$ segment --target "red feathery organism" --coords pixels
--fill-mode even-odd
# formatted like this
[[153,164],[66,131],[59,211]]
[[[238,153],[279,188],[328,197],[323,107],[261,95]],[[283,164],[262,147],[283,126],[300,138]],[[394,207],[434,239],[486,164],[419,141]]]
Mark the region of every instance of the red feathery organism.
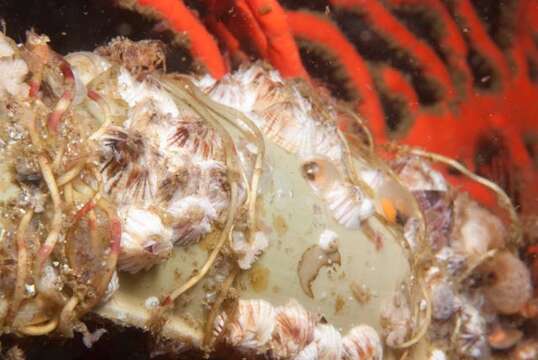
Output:
[[[351,103],[368,122],[378,143],[393,140],[443,154],[462,162],[472,170],[496,181],[510,194],[522,212],[538,210],[537,188],[538,160],[538,2],[531,0],[513,0],[500,2],[480,0],[281,0],[204,0],[200,23],[179,0],[138,0],[139,5],[152,7],[171,24],[183,22],[175,28],[193,35],[204,32],[205,36],[190,36],[192,56],[203,63],[207,62],[199,49],[211,47],[208,41],[211,32],[230,56],[233,66],[250,58],[262,58],[273,64],[284,76],[308,78],[327,87],[335,96]],[[483,188],[453,173],[451,178],[486,203],[493,201]],[[178,4],[175,10],[165,2]],[[202,21],[209,30],[199,29]],[[186,13],[191,22],[181,20]]]
[[383,114],[380,103],[375,93],[375,89],[372,77],[368,70],[366,63],[359,54],[355,52],[353,46],[330,20],[311,13],[299,11],[294,12],[290,11],[287,14],[290,25],[294,35],[298,41],[310,41],[316,44],[323,46],[329,61],[338,61],[348,74],[351,87],[359,93],[362,98],[359,102],[358,110],[364,117],[369,119],[373,133],[378,139],[385,137]]

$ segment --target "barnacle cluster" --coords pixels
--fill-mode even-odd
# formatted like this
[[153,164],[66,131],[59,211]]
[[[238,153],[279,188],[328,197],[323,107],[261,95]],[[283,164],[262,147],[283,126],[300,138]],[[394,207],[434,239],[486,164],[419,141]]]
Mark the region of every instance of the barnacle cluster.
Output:
[[[514,354],[536,353],[536,342],[522,324],[537,313],[529,270],[516,251],[521,239],[517,215],[505,194],[491,183],[471,173],[455,161],[416,149],[376,145],[360,118],[320,90],[301,82],[284,81],[277,72],[260,63],[242,68],[218,81],[208,76],[191,76],[164,73],[162,45],[154,41],[134,42],[120,38],[94,52],[74,52],[63,57],[48,47],[48,37],[29,32],[27,42],[19,46],[0,33],[0,68],[12,69],[0,75],[0,166],[1,170],[0,267],[0,331],[28,335],[60,334],[71,337],[75,330],[89,335],[81,319],[89,310],[123,324],[147,327],[171,340],[206,350],[227,345],[247,357],[261,355],[274,359],[381,359],[395,356],[484,358],[494,351],[514,348]],[[453,167],[499,197],[499,209],[487,209],[449,184],[437,165]],[[350,121],[357,132],[343,130]]]

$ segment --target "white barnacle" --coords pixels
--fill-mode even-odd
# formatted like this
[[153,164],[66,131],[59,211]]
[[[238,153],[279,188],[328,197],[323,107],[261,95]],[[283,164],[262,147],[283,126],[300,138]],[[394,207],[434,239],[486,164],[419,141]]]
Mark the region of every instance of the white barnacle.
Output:
[[24,80],[29,71],[28,66],[22,59],[17,58],[13,59],[9,57],[0,58],[0,99],[4,99],[6,96],[21,97],[26,97],[29,91],[29,87]]
[[343,339],[343,359],[348,360],[379,360],[383,359],[383,348],[382,343],[375,329],[366,325],[360,325],[351,329],[347,335]]
[[431,360],[446,360],[447,358],[447,356],[444,351],[437,349],[433,349],[428,359]]
[[261,111],[257,112],[258,116],[254,118],[258,123],[265,135],[274,142],[289,152],[297,155],[302,158],[308,158],[318,154],[322,154],[334,162],[340,162],[343,154],[343,148],[335,126],[328,124],[323,124],[312,115],[312,111],[310,103],[301,96],[293,92],[293,95],[285,101],[275,103]]
[[212,230],[212,222],[217,218],[218,214],[212,203],[204,196],[195,195],[183,196],[183,194],[176,192],[167,209],[168,213],[174,216],[174,220],[172,224],[174,231],[174,243],[183,246],[189,245],[199,240],[204,235],[208,233]]
[[439,191],[446,192],[448,189],[448,184],[442,174],[436,171],[424,160],[418,157],[404,157],[398,160],[391,166],[395,169],[399,176],[400,181],[407,187],[409,191]]
[[0,33],[0,57],[11,57],[15,52],[10,43],[7,37],[2,33]]
[[461,313],[460,317],[461,321],[461,327],[455,341],[458,353],[473,358],[483,358],[488,354],[489,348],[486,335],[486,322],[479,310],[466,299],[463,299]]
[[255,102],[257,93],[246,90],[241,81],[238,77],[241,77],[240,73],[236,73],[234,74],[228,74],[211,86],[207,91],[208,95],[215,100],[223,104],[239,110],[243,112],[247,112],[251,111]]
[[[99,163],[105,191],[121,209],[123,221],[122,249],[119,261],[120,269],[133,272],[148,268],[168,257],[173,245],[187,246],[193,244],[213,230],[214,224],[222,221],[228,205],[227,174],[221,138],[208,123],[191,110],[182,107],[181,114],[170,94],[149,81],[139,82],[122,68],[118,79],[119,95],[130,105],[126,119],[122,125],[106,125],[95,140],[98,147]],[[138,223],[143,224],[144,220],[137,215],[141,211],[148,215],[148,230],[140,230]]]
[[128,103],[130,107],[134,107],[138,104],[150,100],[154,102],[161,113],[171,115],[175,117],[179,116],[179,111],[170,94],[164,91],[162,91],[148,81],[139,82],[130,74],[128,70],[122,67],[117,78],[118,84],[118,91],[123,100]]
[[123,228],[121,239],[121,251],[118,263],[119,269],[133,273],[148,269],[155,264],[160,262],[170,256],[172,245],[171,241],[172,235],[171,229],[163,225],[161,219],[155,214],[150,211],[133,207],[120,209],[120,219],[122,220]]
[[373,202],[362,193],[359,188],[347,183],[337,183],[328,191],[324,195],[327,206],[330,209],[333,216],[340,224],[349,229],[359,229],[363,221],[375,213],[375,208]]
[[450,318],[457,309],[459,302],[457,296],[448,279],[443,274],[440,268],[436,266],[432,266],[428,271],[426,277],[426,282],[429,289],[432,306],[432,318],[436,320],[446,320]]
[[308,160],[303,163],[302,168],[303,176],[312,188],[324,201],[328,209],[336,221],[348,229],[356,229],[360,228],[361,222],[373,214],[375,210],[373,202],[363,194],[359,188],[342,179],[341,175],[335,164],[325,158],[317,157]]
[[301,351],[295,359],[296,360],[309,360],[313,359],[324,360],[338,360],[342,359],[343,352],[342,339],[341,335],[337,329],[330,325],[320,324],[316,326],[314,333],[314,340]]
[[330,253],[335,252],[338,248],[338,233],[337,235],[334,231],[327,229],[326,229],[320,234],[319,243],[319,247],[324,251],[328,253]]
[[292,358],[298,354],[302,349],[314,339],[314,330],[316,326],[316,317],[303,308],[297,301],[293,300],[288,302],[285,306],[280,306],[275,309],[275,320],[276,322],[271,345],[272,353],[278,358],[287,359]]
[[99,153],[101,160],[100,166],[103,176],[104,190],[113,196],[119,204],[139,203],[146,204],[155,194],[157,190],[157,178],[164,170],[163,160],[141,132],[136,129],[126,129],[110,125],[99,139]]
[[245,351],[264,352],[264,347],[270,343],[275,325],[275,311],[272,305],[266,301],[258,299],[248,300],[240,299],[231,313],[223,313],[218,316],[216,320],[217,328],[217,334],[222,337],[223,341],[232,346]]
[[454,249],[465,255],[472,257],[478,257],[484,254],[491,249],[503,247],[505,242],[506,230],[501,220],[488,210],[482,207],[476,202],[472,200],[466,195],[459,195],[454,202],[454,222],[451,236]]
[[111,64],[103,57],[92,52],[81,51],[79,52],[74,52],[66,55],[65,59],[71,66],[73,71],[82,83],[86,86],[95,78],[110,68]]
[[114,271],[108,284],[104,295],[100,303],[103,304],[109,301],[119,288],[120,287],[118,274],[117,271]]
[[411,312],[408,299],[402,294],[396,292],[391,302],[387,303],[383,308],[381,316],[383,328],[383,335],[388,346],[395,347],[403,343],[411,332],[413,331],[413,322],[411,316]]
[[273,71],[268,71],[259,65],[249,67],[243,67],[233,74],[228,75],[213,84],[206,81],[199,81],[205,85],[204,91],[214,100],[248,114],[251,118],[262,131],[266,137],[287,151],[304,158],[317,154],[323,154],[336,162],[341,161],[343,150],[342,144],[337,131],[335,123],[324,121],[317,118],[311,101],[302,96],[296,87],[286,87],[278,74]]
[[247,239],[244,233],[240,231],[234,231],[232,234],[232,249],[237,258],[237,262],[240,268],[244,270],[250,269],[258,257],[265,249],[269,244],[268,240],[264,233],[260,231],[255,233],[251,240]]

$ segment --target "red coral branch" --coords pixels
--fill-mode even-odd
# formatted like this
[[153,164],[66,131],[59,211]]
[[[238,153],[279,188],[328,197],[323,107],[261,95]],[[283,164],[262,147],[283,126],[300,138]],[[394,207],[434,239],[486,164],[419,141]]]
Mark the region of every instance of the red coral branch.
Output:
[[414,89],[406,77],[402,73],[391,67],[382,67],[380,74],[382,83],[387,89],[391,93],[397,94],[405,101],[409,108],[409,110],[413,115],[419,108],[419,102],[418,97]]
[[266,35],[258,23],[249,6],[246,0],[229,0],[219,1],[211,0],[209,3],[210,8],[209,15],[213,16],[224,24],[229,32],[236,38],[243,47],[248,49],[252,53],[262,58],[267,58],[268,44]]
[[214,16],[210,15],[206,17],[205,22],[210,31],[215,34],[219,41],[223,44],[225,48],[229,53],[234,61],[240,62],[248,62],[248,57],[241,49],[241,45],[239,41],[230,31],[223,22],[219,21]]
[[181,0],[138,0],[139,5],[153,9],[158,15],[167,21],[171,29],[179,33],[186,33],[190,41],[190,50],[193,56],[203,64],[211,75],[216,78],[220,78],[227,73],[227,68],[223,58],[213,37],[207,31],[195,15],[185,6]]
[[268,41],[267,58],[285,77],[302,77],[307,79],[309,77],[302,64],[297,46],[291,33],[286,16],[285,12],[276,0],[247,0],[249,6],[254,16],[265,33]]
[[460,21],[463,33],[467,36],[471,44],[479,52],[490,60],[499,73],[500,81],[504,83],[508,82],[510,77],[510,72],[507,60],[505,58],[500,50],[491,39],[475,11],[469,0],[458,0],[454,2],[454,10],[458,19]]
[[358,89],[361,98],[361,102],[359,106],[359,112],[368,120],[374,135],[378,138],[386,138],[384,117],[380,102],[375,89],[372,78],[368,70],[367,64],[355,50],[353,46],[330,20],[305,12],[299,11],[293,12],[288,10],[287,15],[290,26],[294,35],[298,38],[313,42],[322,46],[336,59],[341,63],[354,87]]
[[387,10],[380,2],[369,0],[332,0],[330,1],[334,6],[353,11],[357,11],[367,17],[371,26],[380,34],[391,41],[392,44],[396,44],[398,47],[407,51],[409,55],[416,59],[422,68],[425,74],[435,79],[442,88],[445,94],[447,100],[452,100],[456,94],[449,74],[442,62],[432,49],[425,43],[422,40],[418,39]]
[[440,46],[447,58],[447,61],[454,70],[459,71],[462,75],[465,91],[468,95],[472,89],[472,74],[466,61],[468,50],[464,39],[458,28],[457,24],[452,18],[446,6],[439,0],[389,0],[392,5],[398,7],[413,7],[423,9],[436,15],[439,25],[442,26],[442,35],[439,40]]

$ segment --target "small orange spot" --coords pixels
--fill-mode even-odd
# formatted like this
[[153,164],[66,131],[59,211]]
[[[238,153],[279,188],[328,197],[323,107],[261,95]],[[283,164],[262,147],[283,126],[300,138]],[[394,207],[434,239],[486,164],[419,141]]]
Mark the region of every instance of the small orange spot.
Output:
[[376,232],[375,232],[372,240],[375,246],[376,251],[379,251],[383,249],[383,244],[384,246],[382,235]]
[[254,265],[250,272],[250,283],[255,292],[259,292],[263,291],[267,288],[269,279],[269,273],[270,273],[269,269],[263,266],[259,265]]
[[345,299],[342,296],[338,295],[337,295],[335,303],[335,314],[337,314],[342,310],[346,303]]
[[273,217],[273,226],[278,236],[282,236],[287,232],[288,228],[288,226],[285,219],[280,215],[278,215]]
[[397,218],[397,211],[395,207],[393,202],[389,199],[385,198],[381,198],[381,206],[386,220],[391,223],[395,223]]
[[505,341],[507,336],[506,337],[506,332],[504,331],[500,328],[496,328],[488,337],[490,343],[499,343]]

